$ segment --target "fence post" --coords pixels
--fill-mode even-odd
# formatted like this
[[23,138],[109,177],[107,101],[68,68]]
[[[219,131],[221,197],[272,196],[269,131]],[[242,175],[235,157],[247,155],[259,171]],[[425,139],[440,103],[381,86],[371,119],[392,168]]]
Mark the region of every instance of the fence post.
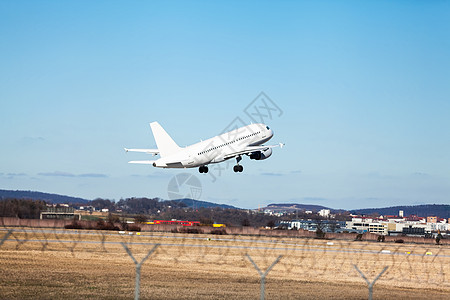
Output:
[[132,254],[130,249],[122,242],[122,245],[128,254],[132,259],[136,266],[136,270],[135,289],[135,300],[138,300],[140,296],[140,279],[141,269],[142,265],[148,258],[156,249],[160,244],[156,244],[140,262],[137,261]]
[[354,266],[355,268],[366,282],[368,286],[369,294],[369,298],[367,299],[372,300],[373,298],[373,287],[375,283],[382,275],[388,268],[388,266],[385,266],[384,268],[376,277],[372,282],[369,282],[369,281],[364,274],[360,271],[358,267],[354,264]]
[[2,246],[2,245],[11,234],[12,234],[13,230],[11,228],[3,237],[0,242],[0,246]]
[[247,257],[253,265],[261,277],[260,295],[260,299],[263,300],[264,300],[265,296],[265,279],[270,270],[277,264],[282,257],[282,255],[279,255],[275,261],[269,266],[265,272],[262,272],[260,269],[248,254],[246,254]]

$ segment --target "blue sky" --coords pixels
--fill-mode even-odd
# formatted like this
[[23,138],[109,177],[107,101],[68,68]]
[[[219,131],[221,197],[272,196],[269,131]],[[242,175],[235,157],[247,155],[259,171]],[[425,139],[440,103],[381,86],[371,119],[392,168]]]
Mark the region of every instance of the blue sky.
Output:
[[[142,196],[168,199],[168,184],[172,177],[181,173],[193,174],[201,181],[202,189],[199,199],[253,209],[271,203],[307,203],[345,209],[431,203],[450,204],[450,3],[446,1],[0,1],[0,188],[43,191],[93,199],[99,197],[118,200],[123,197]],[[287,147],[275,150],[271,158],[263,161],[243,160],[244,173],[234,174],[231,164],[222,164],[223,170],[201,175],[197,169],[169,170],[126,164],[130,160],[149,159],[145,154],[125,153],[123,147],[156,147],[148,123],[157,120],[181,147],[218,134],[237,118],[247,123],[252,122],[245,109],[262,103],[256,98],[263,91],[280,110],[263,120],[275,131],[272,143],[285,142]],[[190,194],[189,187],[183,186],[180,193]]]

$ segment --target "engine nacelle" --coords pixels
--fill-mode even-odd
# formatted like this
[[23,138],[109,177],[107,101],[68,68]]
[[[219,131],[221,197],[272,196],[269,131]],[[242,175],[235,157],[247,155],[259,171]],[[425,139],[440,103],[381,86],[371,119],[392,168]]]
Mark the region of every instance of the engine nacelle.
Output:
[[262,160],[266,159],[272,155],[272,150],[271,148],[267,148],[267,149],[261,151],[257,151],[253,152],[249,155],[250,157],[250,159],[258,160]]

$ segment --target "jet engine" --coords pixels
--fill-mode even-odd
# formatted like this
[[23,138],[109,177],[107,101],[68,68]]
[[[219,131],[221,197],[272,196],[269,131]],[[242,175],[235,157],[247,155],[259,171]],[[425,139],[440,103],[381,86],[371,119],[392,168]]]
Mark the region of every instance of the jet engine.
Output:
[[266,159],[272,155],[272,150],[271,148],[267,148],[267,149],[261,151],[257,151],[253,152],[249,155],[250,157],[250,159],[258,160],[262,160]]

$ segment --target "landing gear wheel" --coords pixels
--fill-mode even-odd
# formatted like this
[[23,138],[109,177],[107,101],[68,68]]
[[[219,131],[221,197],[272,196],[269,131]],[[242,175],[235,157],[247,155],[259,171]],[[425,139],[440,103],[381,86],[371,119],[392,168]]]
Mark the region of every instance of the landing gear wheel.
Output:
[[199,172],[202,173],[208,173],[208,167],[206,166],[200,166],[199,168]]
[[243,170],[243,166],[241,165],[236,165],[233,167],[233,171],[236,172],[242,172]]

